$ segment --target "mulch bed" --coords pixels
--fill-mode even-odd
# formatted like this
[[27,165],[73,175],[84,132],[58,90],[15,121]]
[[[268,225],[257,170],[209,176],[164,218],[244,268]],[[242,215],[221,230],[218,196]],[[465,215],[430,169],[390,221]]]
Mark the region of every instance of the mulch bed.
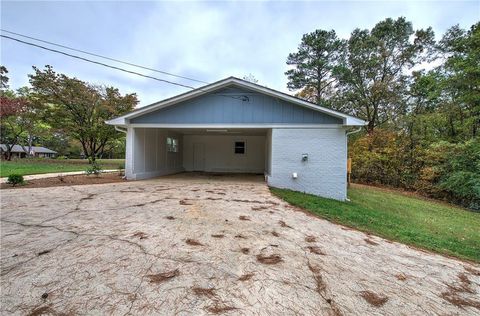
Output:
[[13,187],[9,184],[4,183],[0,184],[0,189],[19,189],[32,188],[55,187],[61,186],[82,185],[98,184],[109,183],[122,182],[126,181],[120,176],[118,172],[114,172],[110,173],[104,173],[98,176],[92,175],[89,176],[85,175],[74,175],[31,180],[27,180],[26,184]]

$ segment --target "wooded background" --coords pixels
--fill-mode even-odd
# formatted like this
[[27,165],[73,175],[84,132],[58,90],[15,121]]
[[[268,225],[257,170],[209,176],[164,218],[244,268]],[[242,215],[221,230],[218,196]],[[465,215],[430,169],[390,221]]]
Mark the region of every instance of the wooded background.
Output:
[[432,28],[415,30],[405,18],[388,19],[379,22],[370,30],[355,29],[347,40],[338,38],[334,30],[318,30],[304,35],[297,51],[288,55],[287,64],[292,68],[285,73],[288,77],[288,87],[300,97],[327,107],[357,116],[369,122],[362,133],[352,135],[349,141],[349,155],[352,159],[352,180],[357,182],[386,185],[416,191],[428,196],[447,200],[476,210],[480,210],[480,141],[479,137],[480,117],[480,37],[479,22],[465,30],[453,25],[437,42]]

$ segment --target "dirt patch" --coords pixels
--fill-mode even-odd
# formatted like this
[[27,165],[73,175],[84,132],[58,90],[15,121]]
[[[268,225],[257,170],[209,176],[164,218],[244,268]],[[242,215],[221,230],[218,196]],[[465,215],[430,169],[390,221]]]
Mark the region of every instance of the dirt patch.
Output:
[[281,227],[289,228],[293,228],[287,224],[282,220],[278,221],[278,223],[279,223]]
[[388,301],[388,297],[381,295],[375,293],[370,291],[362,291],[360,294],[362,298],[363,298],[370,304],[376,307],[380,307],[382,306]]
[[251,279],[254,275],[254,273],[248,273],[246,274],[245,274],[239,277],[238,280],[241,281],[246,281]]
[[242,215],[238,217],[240,218],[238,219],[245,221],[250,221],[250,218],[248,216]]
[[147,239],[148,237],[148,235],[142,232],[137,232],[135,233],[131,236],[136,237],[137,237],[141,240],[143,239]]
[[470,273],[475,276],[480,276],[480,271],[468,266],[464,266],[465,271],[466,271]]
[[316,237],[314,236],[308,235],[310,236],[306,236],[305,239],[305,241],[311,243],[316,242]]
[[459,293],[466,293],[475,294],[475,291],[471,288],[472,283],[468,278],[466,274],[464,273],[459,273],[458,276],[458,282],[453,283],[451,284],[447,284],[448,287],[453,291]]
[[198,241],[194,239],[189,239],[191,238],[187,239],[186,240],[186,244],[194,246],[203,246],[203,244]]
[[339,308],[332,298],[328,291],[327,285],[322,276],[320,267],[316,266],[313,266],[309,261],[307,264],[309,269],[312,273],[316,286],[316,290],[317,292],[323,300],[329,304],[331,309],[331,314],[337,316],[341,316],[342,314]]
[[378,245],[378,243],[368,238],[365,238],[364,241],[368,244],[377,246],[375,245]]
[[326,255],[325,253],[320,247],[316,246],[310,246],[306,247],[311,251],[309,252],[319,255]]
[[0,184],[0,189],[19,189],[32,188],[55,187],[63,186],[82,185],[101,184],[108,183],[125,182],[126,180],[122,179],[122,177],[118,175],[119,174],[114,172],[112,173],[103,173],[98,176],[76,175],[57,177],[29,180],[23,185],[13,187],[9,184],[4,183]]
[[207,190],[206,192],[214,194],[222,195],[226,195],[227,194],[223,192],[219,192],[211,190]]
[[234,310],[238,309],[237,308],[229,306],[222,304],[218,304],[218,303],[208,307],[207,310],[208,311],[211,313],[215,314],[219,314]]
[[252,205],[251,210],[256,211],[260,211],[265,210],[269,208],[270,207],[262,205],[260,206],[253,206]]
[[268,256],[265,256],[260,254],[256,256],[258,262],[259,261],[261,263],[271,265],[279,263],[283,261],[282,257],[281,256],[277,254],[273,254]]
[[249,248],[241,248],[241,252],[244,254],[249,254],[250,250]]
[[50,253],[51,250],[45,250],[40,252],[36,255],[40,256],[43,255]]
[[175,220],[175,217],[173,216],[166,216],[165,218],[169,220]]
[[210,298],[214,298],[215,296],[215,289],[213,288],[207,288],[197,287],[193,287],[192,290],[195,295],[200,296],[205,296]]
[[47,314],[51,314],[56,315],[55,311],[49,306],[42,306],[32,310],[29,314],[26,315],[31,316],[38,316]]
[[465,273],[458,273],[458,281],[447,285],[448,288],[447,291],[442,292],[440,296],[445,300],[454,305],[461,308],[468,307],[473,307],[480,310],[480,301],[467,298],[461,296],[467,294],[476,294],[475,290],[472,287],[472,283],[468,277]]
[[138,204],[131,205],[131,207],[142,207],[148,204],[153,204],[163,201],[163,199],[158,199],[151,201],[142,203],[138,203]]
[[401,273],[396,275],[395,274],[396,279],[401,281],[405,281],[407,280],[407,276],[405,274]]
[[157,274],[152,275],[148,275],[146,276],[150,279],[150,283],[155,283],[157,284],[165,282],[179,275],[180,274],[178,269],[175,269],[175,270]]
[[132,189],[134,188],[130,188],[126,189],[120,190],[120,192],[125,193],[140,193],[145,191],[145,189],[143,188],[138,188]]
[[454,305],[463,309],[465,307],[473,307],[480,310],[480,301],[477,301],[459,296],[458,294],[453,291],[446,291],[441,294],[441,297],[445,300]]
[[237,202],[246,203],[250,203],[263,204],[264,202],[256,200],[252,200],[240,199],[233,199],[230,201]]
[[320,268],[317,267],[310,264],[312,263],[308,262],[308,267],[309,269],[313,274],[314,279],[316,284],[317,292],[319,292],[323,297],[323,293],[326,288],[326,284],[323,280],[323,278],[320,272]]
[[279,237],[280,235],[278,232],[274,231],[272,231],[271,234],[275,237]]

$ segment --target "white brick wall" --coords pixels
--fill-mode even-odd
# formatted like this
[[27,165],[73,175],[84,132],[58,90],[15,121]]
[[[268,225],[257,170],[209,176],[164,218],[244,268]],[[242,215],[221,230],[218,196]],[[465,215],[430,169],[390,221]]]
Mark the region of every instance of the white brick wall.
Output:
[[[271,173],[267,180],[270,186],[304,192],[339,200],[346,200],[346,171],[347,157],[345,128],[333,128],[331,129],[272,129],[272,140]],[[304,153],[308,154],[308,161],[302,163],[302,157]],[[298,173],[298,178],[293,180],[292,173]]]

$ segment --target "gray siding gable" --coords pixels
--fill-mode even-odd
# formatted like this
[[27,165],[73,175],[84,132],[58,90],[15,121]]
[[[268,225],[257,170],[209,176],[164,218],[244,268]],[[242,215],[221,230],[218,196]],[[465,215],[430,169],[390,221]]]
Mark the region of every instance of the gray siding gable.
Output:
[[232,86],[173,105],[147,113],[137,117],[130,119],[130,123],[135,124],[253,124],[342,124],[343,120],[339,118],[295,104],[288,102],[263,94]]

